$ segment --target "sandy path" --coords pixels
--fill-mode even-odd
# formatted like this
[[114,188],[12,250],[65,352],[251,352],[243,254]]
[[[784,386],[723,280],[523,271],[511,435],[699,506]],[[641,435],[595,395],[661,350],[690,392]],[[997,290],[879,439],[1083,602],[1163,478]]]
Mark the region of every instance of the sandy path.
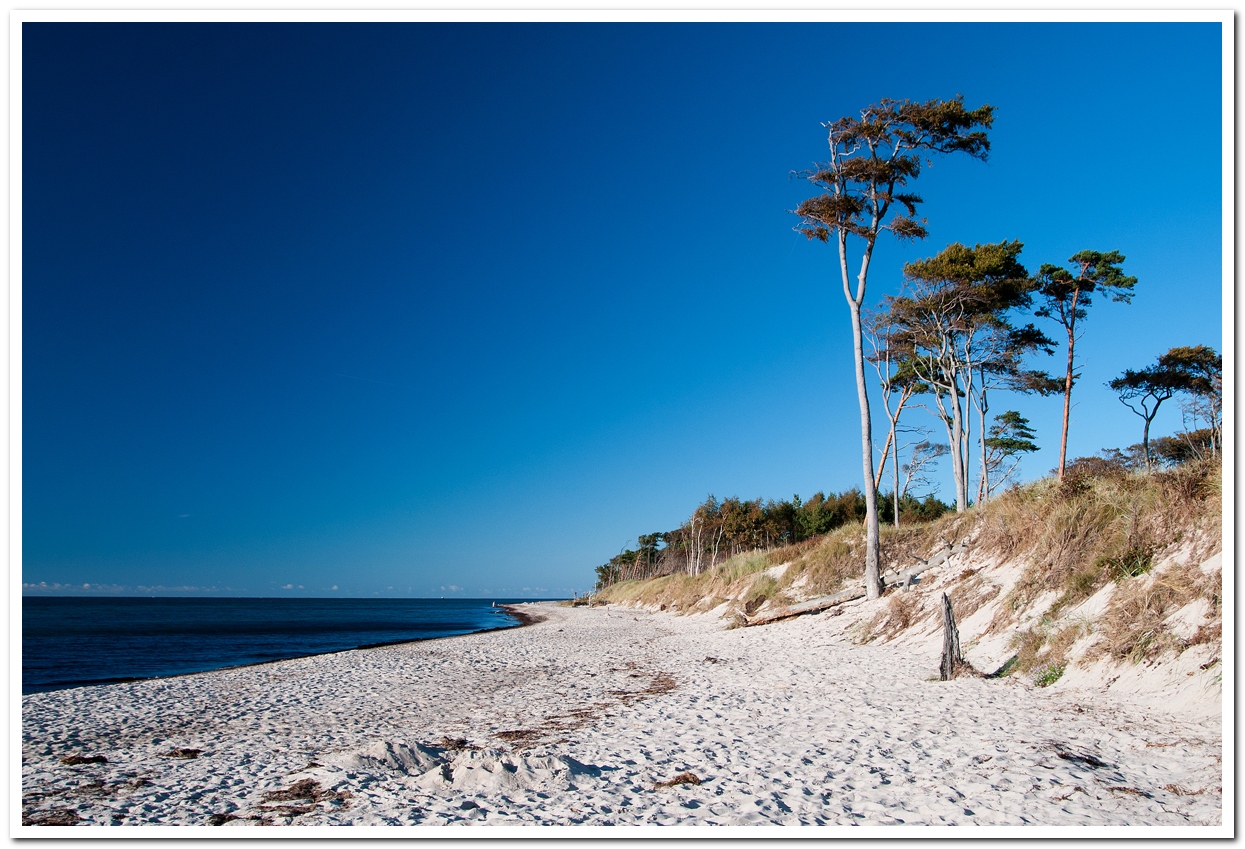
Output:
[[[1067,693],[1036,690],[1012,679],[932,681],[937,659],[898,645],[854,646],[839,633],[847,617],[815,616],[759,628],[725,631],[720,621],[631,611],[545,607],[546,622],[515,630],[358,651],[178,678],[31,695],[23,698],[23,806],[28,820],[102,825],[413,824],[872,824],[1211,825],[1221,819],[1221,735],[1219,719],[1194,721]],[[654,784],[690,771],[702,782],[655,789]],[[105,757],[107,762],[66,766],[59,759],[74,754]],[[169,757],[173,749],[201,749],[197,757]]]

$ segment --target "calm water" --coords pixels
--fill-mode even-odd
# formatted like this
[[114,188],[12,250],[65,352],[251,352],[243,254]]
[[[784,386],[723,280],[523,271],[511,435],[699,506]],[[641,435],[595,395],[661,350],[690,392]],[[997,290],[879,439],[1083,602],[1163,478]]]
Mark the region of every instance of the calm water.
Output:
[[517,625],[516,620],[484,599],[328,599],[23,597],[22,602],[22,676],[24,693],[169,675],[331,652],[383,643],[450,636]]

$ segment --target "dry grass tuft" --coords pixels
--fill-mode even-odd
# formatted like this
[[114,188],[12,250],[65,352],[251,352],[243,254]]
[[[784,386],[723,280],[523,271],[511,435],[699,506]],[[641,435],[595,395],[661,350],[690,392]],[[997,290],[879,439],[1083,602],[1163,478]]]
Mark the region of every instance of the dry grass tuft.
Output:
[[898,592],[891,595],[887,604],[885,624],[882,633],[878,636],[889,637],[895,635],[907,629],[921,619],[922,606],[919,594],[908,592]]
[[1047,592],[1058,593],[1049,616],[1076,605],[1112,581],[1123,582],[1148,572],[1158,555],[1182,541],[1190,530],[1202,529],[1207,548],[1218,544],[1221,474],[1218,464],[1204,461],[1149,475],[1116,473],[1102,475],[1068,474],[1062,483],[1046,480],[1011,490],[984,507],[977,547],[1007,557],[1024,556],[1027,560],[1025,570],[992,628],[997,631],[1011,620],[1007,613],[1026,608]]
[[747,594],[743,601],[743,611],[746,616],[751,616],[770,599],[778,595],[779,585],[777,579],[765,574],[759,574],[752,582]]
[[857,623],[852,629],[852,639],[857,644],[864,644],[880,639],[890,639],[920,621],[923,617],[921,597],[918,593],[895,591],[890,591],[887,595],[888,600],[886,606],[875,614],[871,619]]
[[845,583],[860,578],[863,573],[863,535],[859,527],[853,525],[842,527],[822,538],[820,543],[795,559],[784,575],[783,585],[788,586],[799,578],[805,578],[805,590],[813,595],[829,594],[843,588]]
[[1164,621],[1173,611],[1200,598],[1209,599],[1213,613],[1217,613],[1221,592],[1219,575],[1205,575],[1196,565],[1186,564],[1164,570],[1146,579],[1130,581],[1113,597],[1100,623],[1101,640],[1094,647],[1095,656],[1107,655],[1116,660],[1128,660],[1135,663],[1152,660],[1166,651],[1179,652],[1191,645],[1201,636],[1201,642],[1212,642],[1215,638],[1215,624],[1203,628],[1188,642],[1182,641],[1169,631]]
[[1016,632],[1011,641],[1011,649],[1016,652],[1016,662],[1009,667],[1008,674],[1030,674],[1035,684],[1040,687],[1048,686],[1060,678],[1068,665],[1068,653],[1075,641],[1089,632],[1086,623],[1073,623],[1056,628],[1048,624]]

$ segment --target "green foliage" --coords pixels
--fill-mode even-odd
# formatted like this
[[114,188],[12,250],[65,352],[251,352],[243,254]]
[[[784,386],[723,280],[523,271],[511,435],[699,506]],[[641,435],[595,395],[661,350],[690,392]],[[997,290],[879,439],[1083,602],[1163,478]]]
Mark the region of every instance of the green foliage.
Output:
[[1029,421],[1021,416],[1018,412],[1009,410],[995,417],[995,423],[990,429],[990,435],[986,440],[986,446],[1002,456],[1010,456],[1023,452],[1033,452],[1039,450],[1034,440],[1036,435],[1029,425]]
[[1033,681],[1036,686],[1042,688],[1050,686],[1059,680],[1065,672],[1066,666],[1064,662],[1045,664],[1037,668],[1033,674]]
[[1117,582],[1141,575],[1150,571],[1155,551],[1154,545],[1133,545],[1117,556],[1099,558],[1095,565],[1101,568],[1105,568],[1112,579]]
[[1159,364],[1162,369],[1182,375],[1182,389],[1195,394],[1206,395],[1216,394],[1222,391],[1222,356],[1212,348],[1204,345],[1175,347],[1159,357]]
[[1126,257],[1118,252],[1081,251],[1068,260],[1075,268],[1075,273],[1055,264],[1042,264],[1034,283],[1042,305],[1035,311],[1035,315],[1054,319],[1067,328],[1074,326],[1077,321],[1085,318],[1094,294],[1101,292],[1117,302],[1130,303],[1137,278],[1125,275],[1120,267]]
[[1144,420],[1142,450],[1145,468],[1152,469],[1153,459],[1149,447],[1149,428],[1163,402],[1182,392],[1208,403],[1211,414],[1210,445],[1213,452],[1217,444],[1216,430],[1221,399],[1222,359],[1214,350],[1206,346],[1173,348],[1159,357],[1157,363],[1141,370],[1126,370],[1123,374],[1109,382],[1108,386],[1119,394],[1121,402]]
[[[880,231],[887,230],[900,239],[923,238],[926,234],[924,222],[916,218],[919,196],[903,191],[909,181],[919,176],[923,162],[933,153],[961,153],[985,161],[990,147],[985,130],[993,124],[993,107],[986,105],[974,110],[965,109],[961,95],[947,101],[931,100],[923,103],[886,99],[861,111],[860,118],[844,117],[827,124],[831,160],[799,175],[824,191],[800,204],[795,212],[802,220],[796,229],[810,239],[828,242],[832,234],[855,234],[872,244]],[[896,204],[903,208],[903,214],[895,211]]]
[[[1213,430],[1208,427],[1172,436],[1163,436],[1152,441],[1151,448],[1156,458],[1166,466],[1173,467],[1186,463],[1211,457],[1216,453],[1216,439]],[[1141,446],[1132,446],[1140,451]]]
[[[929,522],[933,521],[954,510],[952,506],[945,503],[932,494],[921,500],[906,492],[899,500],[901,525]],[[894,518],[894,506],[893,493],[880,495],[879,514],[881,522],[893,524]]]
[[822,492],[818,492],[807,502],[799,504],[795,509],[796,541],[824,534],[852,521],[863,521],[866,510],[865,500],[859,489],[854,488],[839,495],[825,496]]

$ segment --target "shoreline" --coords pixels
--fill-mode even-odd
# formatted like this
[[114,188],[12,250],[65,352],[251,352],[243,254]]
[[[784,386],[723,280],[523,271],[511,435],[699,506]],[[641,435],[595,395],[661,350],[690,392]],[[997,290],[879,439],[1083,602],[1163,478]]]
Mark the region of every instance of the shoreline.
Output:
[[492,609],[502,610],[516,622],[510,625],[472,630],[461,633],[369,643],[343,648],[238,664],[232,664],[208,669],[162,675],[109,678],[59,685],[53,688],[27,691],[23,688],[22,697],[71,689],[130,684],[141,682],[166,680],[269,665],[306,658],[319,657],[354,651],[361,651],[400,645],[438,640],[447,640],[501,631],[511,630],[544,621],[544,617],[514,610],[517,604],[498,604]]
[[861,824],[986,826],[991,835],[1025,836],[1001,825],[1141,826],[1113,836],[1146,836],[1145,826],[1219,825],[1222,821],[1221,722],[1157,714],[1089,694],[1035,689],[1012,679],[935,681],[937,655],[914,646],[852,643],[850,622],[877,609],[861,601],[848,616],[809,616],[756,628],[727,630],[722,620],[617,607],[571,608],[543,602],[522,611],[545,621],[446,640],[429,640],[113,687],[55,691],[22,697],[24,821],[125,827],[298,825],[305,835],[345,837],[353,833],[319,826],[495,825],[527,837],[526,825],[823,826],[816,836],[839,836],[838,828]]

